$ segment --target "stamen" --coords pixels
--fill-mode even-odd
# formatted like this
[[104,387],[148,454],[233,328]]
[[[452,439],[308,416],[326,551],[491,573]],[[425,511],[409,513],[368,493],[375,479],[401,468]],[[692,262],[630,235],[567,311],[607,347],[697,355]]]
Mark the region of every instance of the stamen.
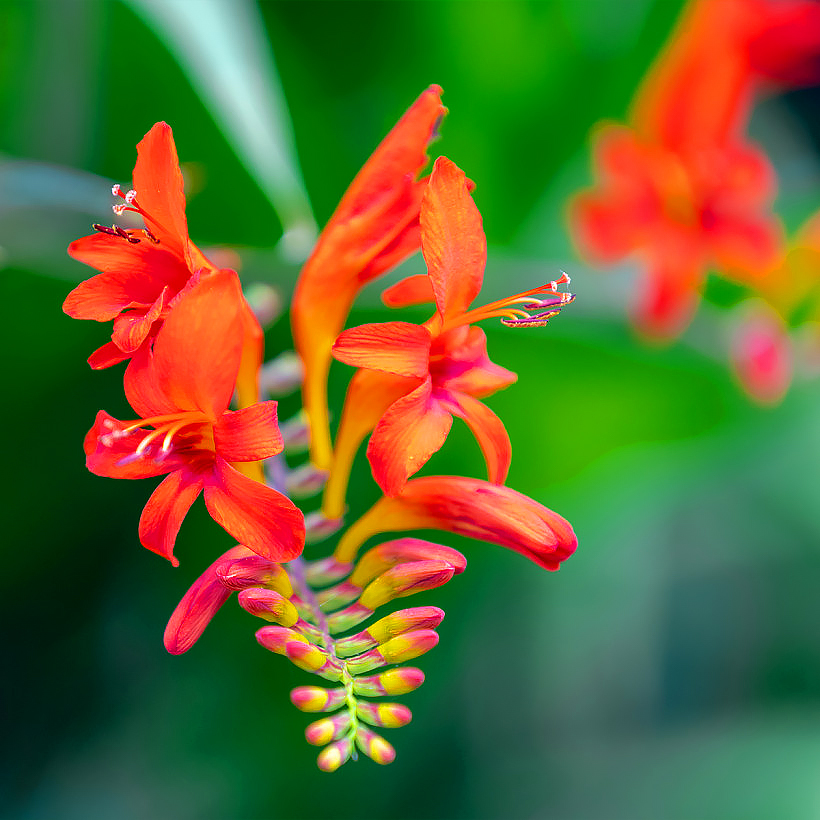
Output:
[[112,190],[112,195],[122,197],[122,190],[120,184],[116,183],[112,186],[111,192]]
[[116,204],[112,206],[113,213],[117,216],[121,216],[126,209],[126,206],[122,204]]
[[133,205],[135,203],[137,194],[136,190],[132,189],[126,193],[124,198],[126,203],[129,205]]

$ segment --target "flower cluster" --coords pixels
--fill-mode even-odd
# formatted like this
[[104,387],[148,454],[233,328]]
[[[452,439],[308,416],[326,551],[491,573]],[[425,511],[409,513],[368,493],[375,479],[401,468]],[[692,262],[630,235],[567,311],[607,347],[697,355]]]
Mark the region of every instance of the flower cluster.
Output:
[[[786,248],[783,229],[772,207],[776,189],[776,176],[767,155],[749,140],[747,129],[755,101],[768,89],[820,82],[820,6],[808,0],[691,0],[667,43],[635,94],[626,124],[600,123],[593,135],[594,186],[574,196],[569,209],[570,225],[582,253],[593,262],[607,266],[628,258],[638,261],[644,277],[632,315],[638,331],[653,339],[668,340],[682,333],[695,313],[707,272],[714,271],[761,295],[783,289]],[[777,341],[768,330],[773,319],[752,312],[733,354],[749,393],[763,401],[777,398],[788,384],[787,364],[777,353]]]
[[[115,214],[142,219],[142,227],[94,226],[96,232],[70,245],[71,255],[101,271],[69,294],[63,309],[73,317],[113,322],[112,340],[90,356],[96,369],[127,361],[123,391],[136,417],[122,422],[101,410],[85,441],[87,467],[96,474],[114,478],[165,477],[149,499],[138,524],[141,544],[175,563],[174,546],[183,518],[201,491],[211,516],[239,542],[210,565],[180,601],[165,631],[165,646],[174,655],[189,650],[234,591],[243,610],[270,623],[255,633],[260,645],[336,686],[300,686],[292,692],[293,703],[304,711],[330,714],[307,727],[307,741],[323,747],[318,766],[330,772],[361,752],[380,763],[391,762],[396,752],[374,729],[404,726],[411,718],[407,707],[368,699],[409,692],[424,681],[420,669],[401,665],[435,647],[443,611],[431,605],[402,609],[369,622],[375,611],[397,599],[442,585],[466,568],[466,558],[453,548],[412,537],[382,538],[382,534],[435,529],[508,547],[552,571],[576,549],[574,530],[561,516],[505,485],[512,448],[502,421],[479,400],[515,381],[516,375],[490,361],[479,320],[495,317],[511,327],[542,326],[574,297],[560,290],[567,277],[482,307],[472,307],[482,285],[487,245],[468,179],[454,163],[441,156],[425,178],[426,150],[445,112],[435,85],[423,93],[376,150],[344,196],[303,269],[294,294],[291,316],[295,346],[303,367],[303,400],[311,463],[289,468],[282,452],[305,435],[279,431],[276,400],[259,401],[263,335],[234,271],[217,267],[189,240],[181,175],[170,127],[157,123],[139,145],[133,191],[114,186]],[[428,272],[405,279],[384,292],[389,307],[429,303],[433,314],[424,324],[394,321],[342,329],[359,289],[421,248]],[[454,476],[413,476],[445,442],[454,416],[464,420],[484,453],[489,480]],[[366,514],[343,530],[350,470],[356,451],[369,434],[367,455],[382,496]],[[327,377],[332,357],[355,367],[335,437],[328,426]],[[301,556],[306,540],[318,542],[342,530],[331,554],[308,561]],[[321,512],[304,515],[290,497],[323,489]],[[361,547],[374,536],[379,541],[359,555]],[[277,381],[265,378],[268,393]]]

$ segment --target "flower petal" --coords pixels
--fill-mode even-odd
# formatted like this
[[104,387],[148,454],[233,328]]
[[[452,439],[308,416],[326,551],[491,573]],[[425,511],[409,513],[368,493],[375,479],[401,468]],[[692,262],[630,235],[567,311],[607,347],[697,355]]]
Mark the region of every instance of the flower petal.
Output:
[[179,459],[173,453],[161,461],[155,461],[153,457],[154,449],[141,458],[133,459],[138,446],[147,433],[143,428],[126,433],[121,432],[127,425],[101,410],[97,414],[94,425],[85,436],[84,447],[87,468],[94,474],[111,478],[138,479],[163,475],[181,466]]
[[303,551],[305,536],[304,518],[300,510],[285,496],[266,486],[242,475],[217,455],[214,469],[205,486],[205,499],[208,509],[215,521],[241,543],[268,560],[275,561],[287,561],[296,557]]
[[234,560],[255,555],[245,547],[239,545],[225,552],[205,570],[187,591],[173,612],[164,632],[164,645],[168,652],[175,655],[188,651],[203,633],[209,622],[234,591],[225,586],[216,573],[217,567],[228,564]]
[[112,342],[108,342],[94,351],[88,359],[88,363],[93,370],[104,369],[126,360],[130,358],[132,354],[124,352]]
[[389,322],[362,325],[342,332],[332,347],[333,356],[338,360],[355,367],[363,367],[403,376],[426,377],[428,373],[431,334],[424,326],[403,322]]
[[162,292],[152,306],[146,311],[138,310],[124,312],[115,318],[112,340],[116,347],[128,354],[134,354],[148,337],[154,323],[160,316],[164,308],[167,295],[167,287]]
[[436,161],[422,203],[420,217],[422,251],[427,264],[439,312],[444,319],[464,313],[480,291],[483,280],[487,251],[481,216],[469,192],[465,174],[451,160],[440,156]]
[[243,328],[240,316],[242,296],[237,275],[233,271],[222,270],[203,277],[177,300],[154,341],[152,353],[135,357],[126,372],[125,384],[126,396],[136,412],[145,417],[178,409],[204,412],[215,420],[226,410],[233,392],[242,354]]
[[483,398],[509,386],[517,380],[517,374],[493,363],[488,357],[486,335],[479,326],[459,326],[443,333],[435,339],[431,349],[431,358],[430,371],[436,387],[468,394],[477,398]]
[[278,426],[276,401],[265,401],[237,411],[223,413],[213,428],[216,451],[224,459],[229,462],[243,462],[256,461],[276,455],[283,450],[283,440]]
[[303,400],[312,431],[311,458],[320,469],[330,467],[331,447],[327,416],[326,383],[331,357],[331,347],[343,326],[359,288],[419,248],[418,215],[424,185],[416,180],[427,161],[426,148],[436,131],[437,124],[446,111],[440,100],[441,88],[431,85],[414,103],[375,151],[351,185],[321,235],[299,278],[293,298],[291,316],[295,345],[305,368]]
[[182,288],[190,275],[188,269],[176,256],[146,240],[135,244],[120,238],[98,233],[75,241],[68,248],[69,255],[104,272],[81,283],[69,294],[63,305],[63,310],[73,318],[106,321],[115,317],[124,309],[134,306],[148,306],[153,304],[166,286],[174,293]]
[[476,479],[448,476],[430,476],[409,481],[399,496],[380,500],[344,534],[333,554],[339,562],[352,562],[362,544],[371,536],[383,532],[413,530],[420,528],[438,529],[504,546],[518,552],[548,570],[558,570],[560,562],[571,556],[577,546],[577,539],[569,523],[559,515],[533,500],[509,488]]
[[444,408],[464,420],[475,437],[483,453],[487,467],[489,481],[495,484],[504,484],[510,467],[512,452],[510,440],[503,423],[486,405],[466,394],[449,391],[437,391],[436,395]]
[[429,276],[424,274],[418,274],[407,277],[384,290],[382,294],[382,301],[387,307],[398,308],[431,302],[435,301],[431,280]]
[[375,480],[387,495],[394,495],[398,493],[411,475],[418,471],[443,444],[452,425],[452,417],[433,396],[430,378],[410,393],[394,402],[376,426],[367,448],[367,454]]
[[139,535],[142,546],[168,559],[175,567],[180,563],[173,554],[175,541],[185,515],[202,490],[204,472],[181,468],[168,475],[153,492],[141,515],[139,523]]

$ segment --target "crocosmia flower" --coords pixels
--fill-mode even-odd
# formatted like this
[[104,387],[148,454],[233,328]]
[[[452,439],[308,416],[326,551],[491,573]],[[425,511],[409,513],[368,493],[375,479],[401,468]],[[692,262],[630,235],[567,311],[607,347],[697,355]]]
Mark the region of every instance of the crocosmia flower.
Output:
[[178,564],[172,552],[181,521],[202,490],[211,517],[245,546],[272,560],[289,560],[301,552],[304,542],[303,516],[288,498],[239,472],[233,464],[253,462],[278,454],[284,448],[277,424],[276,402],[262,402],[234,412],[228,410],[240,364],[243,343],[242,298],[238,277],[231,271],[221,271],[201,279],[180,298],[157,335],[152,349],[141,348],[126,374],[125,393],[138,419],[122,422],[101,411],[84,442],[88,468],[96,474],[114,478],[141,478],[168,475],[150,497],[140,519],[139,532],[142,545]]
[[[406,288],[416,302],[426,293],[435,301],[436,313],[425,325],[397,322],[364,325],[343,332],[333,346],[333,355],[342,362],[385,374],[368,382],[367,408],[360,411],[365,415],[372,414],[381,381],[382,396],[391,400],[374,429],[367,451],[375,479],[388,495],[395,495],[444,443],[455,415],[465,420],[482,448],[491,482],[504,483],[510,463],[511,447],[502,421],[477,398],[487,396],[515,381],[516,375],[492,363],[487,356],[485,333],[471,323],[495,316],[510,325],[541,325],[573,297],[556,293],[556,283],[479,308],[469,308],[481,289],[486,261],[486,243],[480,215],[470,195],[465,174],[446,157],[438,157],[421,205],[421,244],[429,275],[421,279],[414,277]],[[535,317],[515,306],[520,303],[539,312]],[[395,399],[396,387],[402,394]]]
[[427,162],[426,149],[447,109],[441,103],[441,87],[432,86],[421,94],[379,146],[356,177],[323,231],[298,280],[292,303],[292,325],[295,345],[306,369],[303,389],[304,407],[311,426],[311,458],[319,468],[328,469],[332,457],[328,430],[326,384],[331,357],[330,348],[344,323],[356,295],[363,286],[402,261],[419,248],[419,207],[426,181],[418,177]]

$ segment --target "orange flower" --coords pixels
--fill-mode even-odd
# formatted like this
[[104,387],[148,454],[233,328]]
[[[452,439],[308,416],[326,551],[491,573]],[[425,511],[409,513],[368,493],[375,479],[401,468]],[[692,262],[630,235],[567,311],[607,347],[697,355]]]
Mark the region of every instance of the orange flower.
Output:
[[133,421],[118,421],[101,410],[84,443],[88,467],[95,474],[115,478],[144,478],[168,474],[149,499],[140,519],[139,532],[142,545],[178,564],[172,552],[182,520],[202,490],[211,517],[239,541],[268,560],[289,560],[301,553],[304,543],[304,524],[301,512],[285,496],[239,473],[232,463],[255,462],[283,451],[276,415],[276,402],[264,402],[233,412],[227,411],[240,365],[243,344],[242,297],[238,279],[233,271],[221,271],[206,277],[185,291],[157,335],[152,350],[142,346],[126,372],[125,389],[128,400],[139,418]]
[[[333,347],[333,356],[347,364],[379,372],[377,377],[357,382],[347,399],[351,412],[343,419],[338,438],[339,446],[349,453],[345,423],[352,414],[357,437],[367,433],[362,420],[378,419],[366,451],[376,480],[387,495],[395,495],[444,443],[455,415],[463,419],[476,437],[485,456],[490,482],[504,483],[512,456],[509,439],[501,420],[476,398],[487,396],[515,381],[516,375],[492,363],[487,356],[485,333],[470,323],[496,316],[509,325],[541,325],[573,297],[556,293],[556,282],[483,307],[469,309],[482,286],[486,257],[486,243],[480,215],[470,195],[465,173],[445,157],[437,158],[421,206],[421,245],[428,266],[427,293],[435,300],[436,314],[422,326],[399,321],[365,325],[342,332]],[[414,298],[423,298],[424,282],[415,276],[405,288],[405,297],[412,290]],[[515,306],[521,304],[540,311],[535,317]],[[548,299],[538,301],[537,294],[547,294]],[[336,486],[329,486],[329,493],[336,494]]]
[[426,181],[417,178],[427,161],[426,149],[446,111],[440,100],[441,88],[431,85],[413,104],[379,146],[356,177],[323,231],[297,282],[292,304],[292,326],[295,345],[305,367],[303,399],[311,430],[311,458],[318,467],[328,470],[331,459],[331,447],[328,429],[326,383],[331,357],[330,348],[345,321],[357,293],[368,282],[381,275],[419,248],[419,205]]

